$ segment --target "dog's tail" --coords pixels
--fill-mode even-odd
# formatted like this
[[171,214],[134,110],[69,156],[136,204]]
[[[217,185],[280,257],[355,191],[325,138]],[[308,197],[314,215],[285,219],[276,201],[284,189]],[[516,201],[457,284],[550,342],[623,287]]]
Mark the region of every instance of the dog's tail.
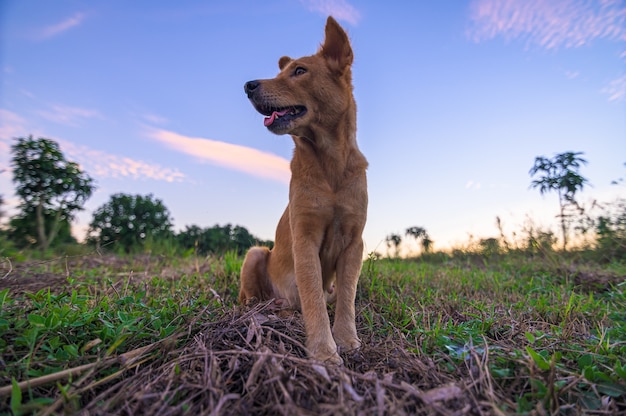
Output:
[[274,297],[273,289],[267,271],[267,262],[271,251],[266,247],[253,247],[247,253],[242,266],[240,277],[241,282],[239,296],[239,303],[245,304],[254,298],[258,301],[268,300]]

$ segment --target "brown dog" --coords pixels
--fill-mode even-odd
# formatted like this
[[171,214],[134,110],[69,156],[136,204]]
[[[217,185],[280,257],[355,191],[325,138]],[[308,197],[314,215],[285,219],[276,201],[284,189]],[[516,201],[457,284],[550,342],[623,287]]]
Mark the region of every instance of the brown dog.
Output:
[[[333,18],[329,16],[325,30],[325,41],[316,54],[298,59],[283,57],[278,61],[280,72],[274,79],[249,81],[245,85],[245,92],[257,111],[266,116],[264,125],[275,134],[290,134],[295,142],[295,149],[291,164],[289,203],[277,226],[274,249],[254,247],[247,254],[242,267],[239,300],[243,303],[252,298],[260,300],[276,299],[302,310],[307,336],[307,348],[310,355],[319,360],[341,364],[337,346],[347,351],[361,346],[355,324],[355,299],[363,252],[362,232],[366,221],[367,197],[366,172],[367,162],[356,145],[356,107],[353,95],[351,68],[353,53],[346,33]],[[335,320],[332,332],[325,302],[331,299],[336,301]]]

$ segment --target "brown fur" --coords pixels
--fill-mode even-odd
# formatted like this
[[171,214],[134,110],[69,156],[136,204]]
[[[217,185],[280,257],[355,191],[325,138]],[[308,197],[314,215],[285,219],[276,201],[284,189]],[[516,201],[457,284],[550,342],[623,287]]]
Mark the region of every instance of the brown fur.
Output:
[[[288,205],[278,224],[273,250],[254,246],[247,254],[242,267],[239,300],[243,303],[253,298],[260,300],[276,299],[302,310],[307,336],[307,348],[310,355],[318,360],[342,363],[337,347],[348,351],[361,346],[355,327],[355,299],[357,283],[361,268],[363,251],[362,232],[366,221],[367,201],[366,169],[367,162],[356,144],[356,106],[353,95],[351,68],[353,54],[347,35],[333,18],[329,16],[325,30],[325,41],[315,55],[294,59],[283,57],[279,60],[280,73],[273,79],[250,81],[245,86],[246,93],[257,110],[273,120],[267,129],[277,134],[290,134],[295,142]],[[335,319],[332,332],[326,306],[330,296],[336,301]],[[288,109],[290,114],[277,117],[275,111]]]

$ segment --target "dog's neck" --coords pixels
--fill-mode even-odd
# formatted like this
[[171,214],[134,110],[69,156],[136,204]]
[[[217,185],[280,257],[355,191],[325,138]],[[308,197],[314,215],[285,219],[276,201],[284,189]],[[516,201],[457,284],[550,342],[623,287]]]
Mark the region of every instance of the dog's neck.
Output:
[[291,163],[292,177],[306,177],[312,171],[321,172],[333,190],[340,187],[346,178],[363,173],[367,166],[367,161],[358,148],[356,137],[356,106],[352,98],[349,108],[340,118],[333,130],[309,128],[303,135],[292,135],[295,145],[294,156]]

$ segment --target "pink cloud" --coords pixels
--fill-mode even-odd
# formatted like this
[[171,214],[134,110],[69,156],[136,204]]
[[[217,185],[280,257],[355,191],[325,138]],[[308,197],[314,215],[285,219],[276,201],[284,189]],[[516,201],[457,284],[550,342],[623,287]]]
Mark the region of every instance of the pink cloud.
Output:
[[173,132],[162,130],[153,130],[149,133],[150,137],[166,145],[172,149],[227,168],[247,173],[252,175],[285,183],[289,183],[290,175],[289,161],[281,157],[255,149],[247,147],[224,142],[201,138],[186,137]]

